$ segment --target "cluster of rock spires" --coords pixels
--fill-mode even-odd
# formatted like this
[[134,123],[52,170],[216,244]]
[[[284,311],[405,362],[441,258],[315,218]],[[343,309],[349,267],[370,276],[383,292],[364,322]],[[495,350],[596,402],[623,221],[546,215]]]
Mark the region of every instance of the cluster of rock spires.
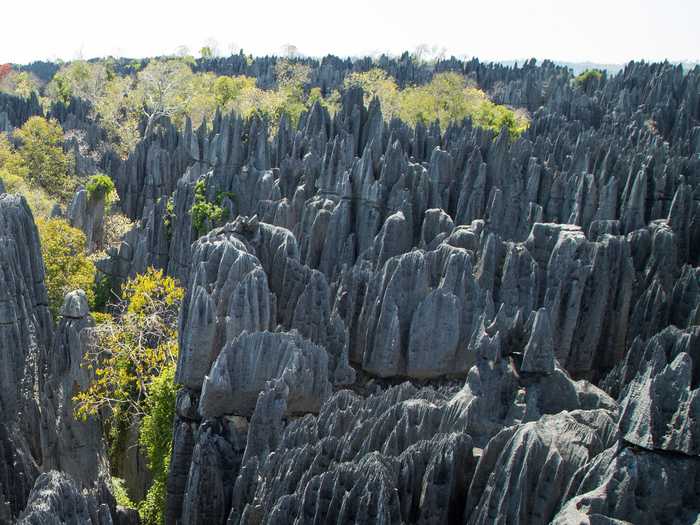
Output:
[[[409,127],[396,119],[386,123],[377,100],[365,107],[361,89],[346,90],[337,115],[316,104],[294,128],[284,117],[277,123],[222,114],[195,131],[189,123],[180,131],[166,122],[125,160],[107,153],[101,166],[113,177],[124,213],[139,223],[98,266],[116,284],[152,265],[179,279],[186,289],[179,329],[178,393],[165,523],[199,524],[412,523],[694,523],[700,509],[700,68],[687,72],[667,64],[630,64],[618,75],[578,88],[565,70],[548,63],[517,68],[450,61],[437,67],[468,72],[499,101],[531,110],[529,131],[516,140],[463,123]],[[128,523],[135,517],[112,500],[98,427],[71,419],[69,390],[86,379],[76,363],[91,323],[83,295],[70,293],[55,329],[48,312],[36,231],[25,203],[17,196],[0,196],[0,357],[3,361],[0,484],[0,522],[19,516],[27,523],[52,523],[46,515],[60,515],[63,522]],[[204,181],[207,200],[226,209],[228,220],[196,230],[189,213],[198,181]],[[96,224],[85,197],[76,196],[69,215],[76,224]],[[348,68],[328,59],[313,74],[318,85]],[[77,107],[63,116],[99,139]],[[387,66],[414,80],[399,60]]]

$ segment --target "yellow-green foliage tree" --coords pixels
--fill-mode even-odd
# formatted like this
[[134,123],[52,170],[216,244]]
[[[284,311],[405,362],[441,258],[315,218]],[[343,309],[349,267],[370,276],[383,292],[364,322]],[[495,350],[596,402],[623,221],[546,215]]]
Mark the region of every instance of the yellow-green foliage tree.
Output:
[[306,107],[310,109],[317,102],[328,110],[332,117],[337,111],[340,105],[340,99],[341,101],[340,93],[336,90],[329,94],[328,96],[324,97],[320,87],[314,87],[309,92],[306,102]]
[[59,199],[64,199],[70,196],[75,186],[71,159],[63,150],[63,130],[57,121],[33,115],[14,135],[20,141],[19,154],[22,158],[27,169],[26,176],[30,184],[41,187],[52,197]]
[[82,60],[76,60],[62,66],[46,87],[46,92],[50,100],[68,103],[72,97],[82,98],[94,104],[103,94],[106,85],[110,77],[110,73],[105,63],[101,62],[89,62]]
[[444,127],[453,122],[459,122],[469,117],[476,126],[492,130],[497,134],[504,126],[512,138],[519,136],[528,127],[528,120],[526,116],[507,107],[493,103],[484,92],[469,83],[465,77],[457,73],[449,72],[434,75],[430,83],[399,90],[394,80],[381,69],[373,69],[366,72],[350,74],[345,81],[345,87],[358,85],[364,89],[366,102],[375,97],[379,98],[385,118],[399,117],[410,125],[416,125],[419,121],[428,124],[437,120]]
[[125,156],[131,151],[140,138],[138,130],[139,117],[141,110],[141,103],[134,88],[135,79],[131,76],[120,77],[113,72],[113,60],[107,59],[101,62],[73,61],[63,66],[46,87],[47,101],[68,103],[73,96],[89,101],[92,105],[93,117],[99,119],[102,126],[107,132],[118,152]]
[[142,103],[134,86],[134,79],[130,76],[121,77],[113,75],[106,83],[101,94],[94,102],[93,108],[97,115],[102,126],[107,132],[110,139],[115,145],[117,151],[124,157],[134,148],[140,139],[139,126],[139,119]]
[[311,70],[310,66],[289,60],[278,60],[275,67],[276,78],[278,87],[277,90],[280,95],[281,104],[278,108],[274,108],[274,112],[271,116],[274,123],[278,120],[282,113],[286,113],[294,125],[297,124],[301,115],[306,109],[305,87],[310,80]]
[[28,169],[24,160],[12,146],[7,137],[4,133],[0,133],[0,179],[3,182],[6,192],[20,194],[24,196],[35,217],[49,217],[55,202],[51,198],[41,187],[32,187],[27,180]]
[[86,292],[90,305],[94,300],[93,284],[96,270],[94,264],[88,257],[86,251],[86,238],[82,231],[72,227],[65,221],[61,219],[36,219],[40,237],[42,254],[46,273],[46,284],[49,302],[49,307],[55,319],[58,315],[65,294],[79,288]]
[[344,85],[346,89],[355,86],[359,86],[364,90],[366,106],[375,96],[379,99],[385,118],[389,119],[398,115],[400,110],[399,101],[399,89],[394,79],[383,70],[378,68],[375,68],[368,71],[352,73],[345,78]]
[[309,66],[286,59],[279,60],[276,65],[277,89],[264,90],[257,87],[255,78],[244,76],[218,76],[210,72],[193,73],[191,66],[191,57],[150,60],[147,65],[126,76],[117,76],[110,61],[96,62],[75,61],[63,66],[46,88],[48,101],[66,103],[74,96],[91,102],[96,117],[107,132],[117,151],[125,158],[141,138],[139,123],[143,116],[146,120],[145,136],[153,132],[156,122],[165,116],[178,126],[183,126],[188,116],[196,128],[205,120],[210,121],[218,109],[225,113],[233,111],[247,118],[256,113],[268,119],[273,131],[281,115],[286,115],[290,122],[296,126],[302,113],[318,101],[332,112],[337,108],[339,97],[337,91],[324,98],[319,88],[306,92],[311,70]]
[[122,292],[123,299],[113,306],[114,315],[102,321],[93,331],[93,344],[85,355],[83,365],[94,372],[94,379],[86,390],[74,396],[77,417],[101,416],[103,422],[113,463],[122,452],[127,430],[135,424],[139,424],[139,441],[146,453],[155,480],[144,500],[138,504],[143,522],[148,525],[162,523],[165,503],[165,480],[172,443],[172,420],[174,415],[176,386],[174,380],[175,363],[177,358],[177,329],[178,313],[184,293],[173,278],[164,276],[162,271],[151,269],[124,284]]
[[28,169],[24,160],[17,152],[10,142],[6,134],[4,133],[0,133],[0,173],[6,172],[19,177],[24,178],[28,175]]
[[146,452],[149,468],[153,476],[153,482],[147,493],[145,498],[138,506],[141,522],[145,525],[165,525],[166,487],[170,459],[172,452],[172,432],[177,390],[177,386],[175,382],[175,364],[171,363],[165,367],[161,373],[155,377],[148,387],[148,395],[146,399],[146,413],[142,421],[139,438],[139,442]]
[[242,75],[234,77],[224,76],[216,77],[212,85],[212,89],[215,101],[220,107],[225,108],[240,99],[243,93],[253,91],[256,87],[256,79],[252,77]]
[[590,87],[595,85],[602,79],[604,75],[602,71],[595,69],[586,69],[574,78],[574,85],[588,91]]
[[153,60],[142,70],[138,74],[138,97],[143,102],[142,110],[147,118],[145,136],[149,135],[158,119],[168,117],[177,123],[181,125],[184,119],[187,102],[191,95],[193,73],[189,65],[183,59],[170,59],[166,60]]

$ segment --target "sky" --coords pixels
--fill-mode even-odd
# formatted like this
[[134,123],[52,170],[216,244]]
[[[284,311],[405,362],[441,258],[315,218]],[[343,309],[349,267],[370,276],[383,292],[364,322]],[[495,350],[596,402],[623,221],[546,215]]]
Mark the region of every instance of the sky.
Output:
[[0,62],[24,63],[41,59],[70,59],[104,56],[142,57],[174,53],[179,46],[187,46],[193,55],[205,44],[216,42],[222,55],[241,48],[255,55],[280,54],[284,45],[293,44],[303,55],[322,56],[330,53],[342,56],[361,56],[386,52],[397,54],[424,44],[446,50],[448,55],[494,60],[534,58],[562,61],[620,64],[633,59],[684,61],[698,61],[700,57],[700,0],[472,0],[452,1],[430,0],[314,0],[299,2],[261,0],[42,0],[2,0],[0,14]]

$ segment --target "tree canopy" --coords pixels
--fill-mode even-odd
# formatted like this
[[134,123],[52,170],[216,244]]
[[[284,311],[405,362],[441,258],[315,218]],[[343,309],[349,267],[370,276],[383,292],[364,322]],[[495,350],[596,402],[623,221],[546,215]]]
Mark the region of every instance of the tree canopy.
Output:
[[74,185],[72,180],[73,170],[71,159],[63,150],[63,131],[60,125],[56,120],[33,116],[18,130],[13,135],[21,142],[18,152],[23,161],[26,168],[26,176],[29,182],[43,188],[50,196],[60,199],[64,199],[71,195]]
[[66,293],[78,289],[85,290],[89,302],[92,306],[95,298],[93,288],[96,271],[94,264],[88,257],[86,250],[86,237],[82,231],[72,227],[62,219],[38,219],[37,224],[41,242],[42,255],[46,273],[45,277],[50,309],[56,319]]
[[475,125],[499,133],[504,126],[512,138],[519,136],[528,127],[528,120],[526,116],[507,107],[493,103],[485,93],[473,85],[462,75],[452,72],[435,74],[430,82],[424,85],[410,86],[400,90],[392,77],[382,70],[377,68],[364,72],[353,73],[345,79],[345,87],[358,86],[364,90],[367,104],[374,97],[379,98],[385,119],[397,117],[412,125],[422,122],[428,124],[437,121],[443,126],[469,118]]

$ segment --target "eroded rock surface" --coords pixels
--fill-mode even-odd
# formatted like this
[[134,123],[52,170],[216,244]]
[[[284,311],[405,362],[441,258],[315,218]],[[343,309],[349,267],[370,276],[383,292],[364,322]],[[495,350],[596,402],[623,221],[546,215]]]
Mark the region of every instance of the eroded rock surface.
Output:
[[[311,85],[327,93],[342,86],[347,74],[377,66],[394,76],[400,86],[425,83],[437,72],[456,71],[469,76],[497,102],[529,110],[530,126],[520,138],[479,128],[469,120],[445,126],[387,120],[378,99],[366,103],[361,88],[343,89],[337,113],[316,102],[293,126],[286,116],[275,122],[218,113],[195,130],[188,120],[179,130],[166,119],[124,159],[109,151],[100,157],[99,167],[114,179],[123,212],[137,224],[97,265],[115,285],[153,265],[180,280],[186,291],[179,332],[178,393],[165,522],[177,524],[398,523],[692,523],[698,521],[700,345],[697,326],[700,319],[700,70],[667,64],[629,63],[621,72],[580,85],[564,67],[532,60],[513,67],[452,59],[428,67],[407,56],[378,60],[308,59]],[[21,199],[0,196],[0,397],[5,423],[0,427],[2,520],[17,518],[41,469],[76,469],[100,450],[71,458],[71,440],[89,440],[92,433],[66,418],[68,382],[84,380],[72,367],[88,318],[79,296],[69,297],[55,333],[48,313],[38,241],[31,216]],[[89,106],[78,99],[51,107],[51,114],[85,139],[89,152],[67,142],[82,173],[94,170],[103,133],[89,117]],[[255,76],[259,87],[273,87],[276,58],[233,57],[197,61],[198,70]],[[28,510],[67,512],[51,494],[64,492],[73,509],[82,505],[66,480],[43,476]],[[0,95],[0,130],[15,127],[42,110],[35,99],[24,100]],[[79,193],[68,215],[87,232],[98,232],[99,216]],[[196,189],[221,210],[222,221],[191,221]]]

